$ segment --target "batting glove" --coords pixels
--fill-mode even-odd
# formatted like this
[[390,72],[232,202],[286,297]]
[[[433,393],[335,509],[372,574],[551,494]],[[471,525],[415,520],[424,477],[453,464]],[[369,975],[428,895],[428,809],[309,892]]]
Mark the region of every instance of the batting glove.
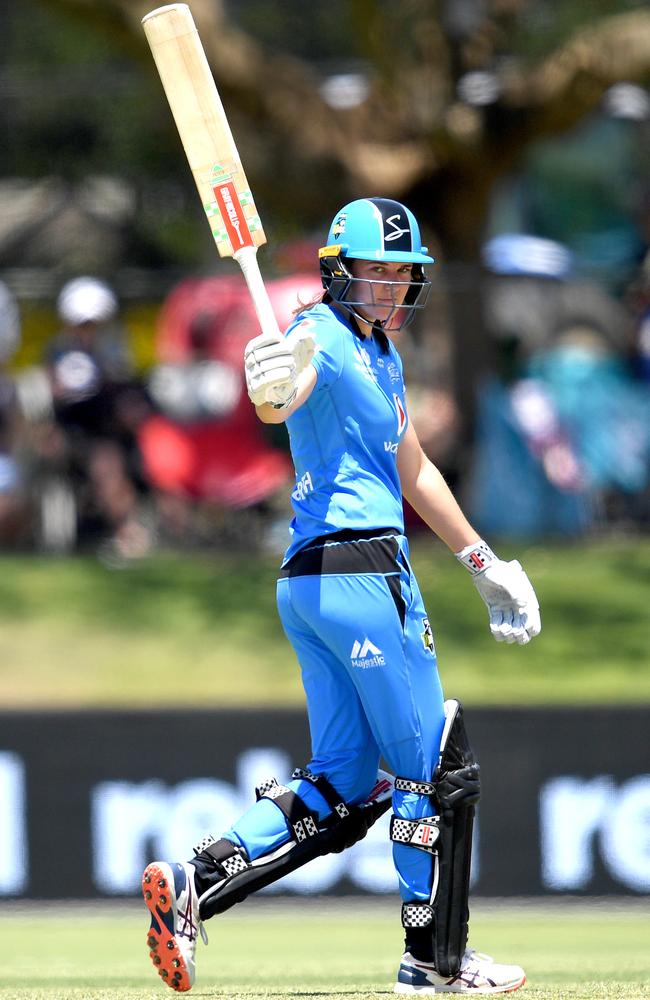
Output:
[[262,334],[247,343],[244,353],[245,372],[248,395],[255,405],[270,403],[277,407],[287,406],[295,399],[297,375],[306,367],[314,353],[314,339],[310,333],[295,331],[287,337],[276,336],[272,334]]
[[474,584],[488,609],[491,632],[495,640],[510,643],[526,644],[542,630],[539,607],[535,592],[526,574],[517,560],[506,562],[498,558],[482,539],[457,552],[456,556],[472,574]]

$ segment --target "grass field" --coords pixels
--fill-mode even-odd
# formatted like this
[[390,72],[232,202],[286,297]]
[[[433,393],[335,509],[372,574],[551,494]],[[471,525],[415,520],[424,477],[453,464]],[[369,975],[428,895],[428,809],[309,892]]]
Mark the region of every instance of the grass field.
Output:
[[[3,707],[120,705],[151,706],[163,704],[240,705],[291,705],[303,701],[295,658],[282,632],[275,608],[277,558],[205,553],[193,556],[161,553],[121,571],[110,570],[93,558],[0,557],[0,682]],[[441,675],[446,691],[470,704],[650,702],[648,587],[650,583],[650,539],[628,539],[534,547],[498,545],[505,558],[518,556],[533,578],[542,606],[543,632],[526,648],[494,643],[489,634],[485,609],[465,572],[442,546],[420,537],[413,546],[413,560],[436,637]]]
[[[262,903],[255,909],[250,903],[208,923],[209,948],[199,943],[197,983],[189,996],[255,1000],[269,997],[361,1000],[391,993],[400,949],[397,907],[383,900],[371,909],[367,904]],[[577,998],[609,1000],[650,998],[650,915],[634,904],[626,909],[593,904],[516,905],[478,902],[472,911],[471,944],[498,958],[525,966],[529,982],[517,996],[538,1000]],[[3,953],[0,996],[10,1000],[150,1000],[176,995],[161,983],[150,964],[144,942],[147,922],[144,910],[134,903],[120,910],[50,905],[42,909],[0,908],[0,931]]]

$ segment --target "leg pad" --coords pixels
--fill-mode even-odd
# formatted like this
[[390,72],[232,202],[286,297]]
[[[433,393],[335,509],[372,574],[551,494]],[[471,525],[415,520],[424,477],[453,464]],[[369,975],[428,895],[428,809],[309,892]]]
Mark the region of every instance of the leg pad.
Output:
[[438,765],[431,783],[396,777],[395,789],[430,795],[438,815],[414,821],[407,821],[394,817],[391,824],[391,839],[429,852],[433,857],[432,891],[429,902],[415,901],[404,902],[402,909],[402,923],[405,929],[406,948],[423,961],[432,961],[441,976],[452,977],[458,972],[467,945],[469,913],[468,901],[474,813],[480,794],[480,771],[467,737],[460,702],[452,700],[445,703],[446,719]]

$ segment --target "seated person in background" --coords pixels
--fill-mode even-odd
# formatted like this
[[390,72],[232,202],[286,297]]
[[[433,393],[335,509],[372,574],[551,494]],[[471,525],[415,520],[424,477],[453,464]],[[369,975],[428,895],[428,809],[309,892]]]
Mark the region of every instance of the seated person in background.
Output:
[[145,394],[134,379],[123,337],[115,324],[118,311],[117,299],[109,287],[99,279],[84,276],[74,279],[63,286],[56,305],[63,327],[47,346],[45,359],[51,388],[53,420],[59,432],[58,440],[70,474],[76,481],[80,530],[87,524],[98,524],[117,554],[126,557],[143,554],[149,547],[150,539],[140,517],[140,502],[143,485],[139,470],[139,456],[135,430],[148,411]]

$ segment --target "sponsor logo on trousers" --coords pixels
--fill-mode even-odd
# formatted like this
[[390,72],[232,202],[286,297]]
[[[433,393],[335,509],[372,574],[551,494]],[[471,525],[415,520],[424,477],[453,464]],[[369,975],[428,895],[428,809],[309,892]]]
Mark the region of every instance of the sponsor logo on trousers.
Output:
[[351,661],[353,666],[363,669],[385,665],[385,658],[381,650],[366,637],[362,644],[356,639],[353,645],[351,653]]

